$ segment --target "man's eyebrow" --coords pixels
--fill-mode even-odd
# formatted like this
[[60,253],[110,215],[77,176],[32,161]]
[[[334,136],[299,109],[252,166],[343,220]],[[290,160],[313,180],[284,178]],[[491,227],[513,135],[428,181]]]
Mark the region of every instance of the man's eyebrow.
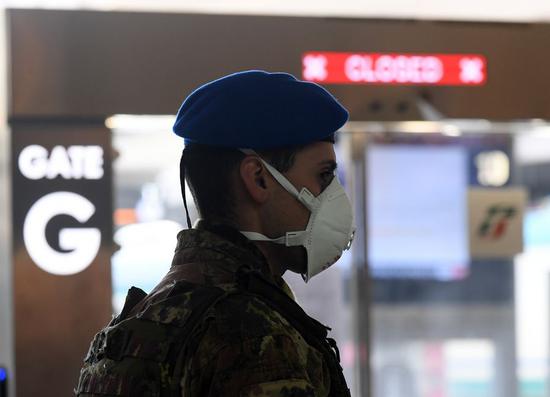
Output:
[[322,166],[326,165],[330,166],[331,169],[334,170],[337,168],[337,162],[334,160],[325,160],[323,161],[322,161],[317,165]]

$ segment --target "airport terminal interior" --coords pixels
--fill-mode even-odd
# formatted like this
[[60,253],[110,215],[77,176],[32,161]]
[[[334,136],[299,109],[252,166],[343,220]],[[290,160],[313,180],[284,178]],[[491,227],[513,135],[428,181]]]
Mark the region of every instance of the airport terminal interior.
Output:
[[[69,396],[76,384],[80,367],[94,333],[122,310],[129,287],[136,286],[149,293],[170,268],[178,232],[187,227],[179,182],[179,163],[184,144],[171,130],[179,103],[198,85],[236,71],[254,69],[285,72],[326,87],[350,111],[350,119],[336,135],[337,176],[351,199],[358,231],[351,249],[333,266],[306,283],[299,274],[287,272],[284,276],[305,312],[332,328],[331,335],[337,341],[345,376],[353,397],[550,397],[550,75],[550,6],[541,2],[512,13],[510,1],[502,12],[449,10],[426,1],[422,10],[404,10],[400,1],[374,5],[375,11],[354,12],[367,6],[351,1],[288,6],[267,2],[263,10],[245,1],[205,3],[203,10],[185,1],[180,8],[165,0],[156,4],[98,1],[0,3],[0,248],[0,397]],[[194,221],[199,217],[187,186],[190,217]]]

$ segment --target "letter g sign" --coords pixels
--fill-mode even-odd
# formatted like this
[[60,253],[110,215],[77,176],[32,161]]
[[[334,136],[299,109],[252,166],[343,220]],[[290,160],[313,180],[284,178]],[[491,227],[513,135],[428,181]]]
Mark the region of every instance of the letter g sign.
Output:
[[76,193],[61,191],[48,194],[36,201],[27,213],[23,227],[23,239],[28,252],[33,261],[43,270],[56,275],[71,275],[82,271],[88,267],[95,258],[99,250],[101,242],[101,231],[96,228],[63,228],[59,234],[59,246],[63,249],[71,252],[60,252],[52,248],[46,240],[46,227],[52,218],[59,215],[67,215],[71,216],[81,223],[87,222],[95,212],[95,206],[86,198]]

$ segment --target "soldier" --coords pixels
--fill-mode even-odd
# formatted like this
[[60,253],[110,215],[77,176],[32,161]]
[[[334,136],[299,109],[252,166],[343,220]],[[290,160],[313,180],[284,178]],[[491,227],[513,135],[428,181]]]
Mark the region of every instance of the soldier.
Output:
[[[351,205],[341,185],[335,177],[334,133],[347,121],[348,113],[325,89],[313,83],[303,82],[288,74],[247,71],[226,76],[198,88],[183,103],[176,117],[174,132],[184,138],[185,146],[180,165],[182,190],[189,228],[180,232],[171,269],[160,283],[148,294],[135,287],[130,288],[123,311],[95,336],[85,360],[75,392],[77,396],[297,396],[349,396],[335,341],[327,337],[327,328],[308,316],[294,300],[290,289],[281,277],[286,270],[300,273],[306,281],[336,262],[343,250],[349,248],[354,232]],[[185,199],[185,179],[191,190],[201,217],[192,229]]]

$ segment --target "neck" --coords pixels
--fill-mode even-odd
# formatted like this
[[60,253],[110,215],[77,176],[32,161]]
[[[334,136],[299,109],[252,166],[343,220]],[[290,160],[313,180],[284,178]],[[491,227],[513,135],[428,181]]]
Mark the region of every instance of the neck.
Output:
[[253,242],[256,246],[262,253],[265,257],[269,265],[270,269],[272,275],[276,277],[281,277],[285,273],[286,267],[282,264],[284,263],[280,255],[281,251],[281,247],[274,243],[258,241]]
[[[252,241],[265,257],[270,269],[271,274],[275,277],[281,277],[288,268],[284,265],[288,262],[285,261],[283,256],[285,251],[285,247],[275,243],[263,241]],[[243,231],[253,231],[262,234],[267,235],[262,221],[262,217],[256,212],[248,210],[238,211],[240,215],[238,221],[238,230]]]

